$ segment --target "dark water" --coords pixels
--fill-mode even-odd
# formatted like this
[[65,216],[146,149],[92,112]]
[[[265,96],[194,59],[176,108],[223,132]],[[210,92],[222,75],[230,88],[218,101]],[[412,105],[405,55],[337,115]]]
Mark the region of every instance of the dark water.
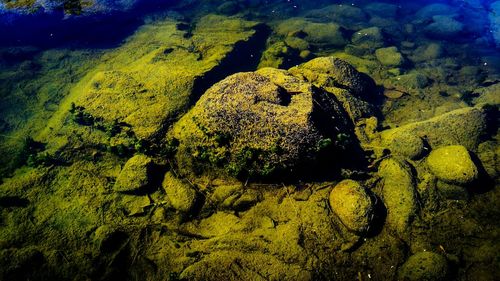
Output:
[[[77,0],[24,2],[0,0],[0,280],[471,280],[497,280],[500,275],[500,152],[498,127],[500,96],[500,0],[395,1],[217,0],[149,0],[97,1],[91,6]],[[292,108],[299,96],[303,105]]]

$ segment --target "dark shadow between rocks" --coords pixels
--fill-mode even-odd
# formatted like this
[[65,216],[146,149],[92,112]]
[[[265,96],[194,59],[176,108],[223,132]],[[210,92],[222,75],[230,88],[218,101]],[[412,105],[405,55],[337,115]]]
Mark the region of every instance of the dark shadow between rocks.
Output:
[[371,237],[375,237],[380,234],[383,229],[387,215],[387,209],[383,203],[382,199],[374,193],[370,191],[369,193],[374,203],[374,216],[371,222],[371,226],[368,230],[365,236],[371,238]]
[[495,186],[495,182],[488,174],[481,161],[478,157],[478,156],[471,152],[469,152],[469,154],[473,162],[476,166],[478,170],[478,178],[471,184],[467,187],[468,192],[472,194],[483,194],[492,190]]
[[205,91],[213,85],[223,79],[235,73],[255,70],[260,60],[261,55],[265,48],[266,41],[271,31],[267,25],[263,24],[260,24],[255,27],[255,35],[251,37],[248,41],[243,41],[236,43],[233,49],[222,62],[204,75],[195,80],[192,93],[190,97],[190,106],[194,105]]

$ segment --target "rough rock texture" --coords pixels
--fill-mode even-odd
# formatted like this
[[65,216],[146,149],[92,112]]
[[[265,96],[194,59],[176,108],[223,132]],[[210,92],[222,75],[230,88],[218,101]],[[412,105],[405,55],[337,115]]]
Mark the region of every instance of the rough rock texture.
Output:
[[350,64],[340,59],[332,57],[322,57],[314,59],[299,66],[290,69],[290,72],[295,75],[304,77],[308,81],[319,87],[327,89],[336,88],[345,89],[349,91],[353,96],[369,100],[375,96],[375,82],[367,75],[358,71]]
[[399,271],[399,280],[410,281],[425,280],[432,281],[436,281],[445,280],[448,274],[448,263],[445,257],[439,254],[433,252],[425,251],[416,253],[409,258],[402,266]]
[[170,203],[173,208],[181,212],[186,213],[190,211],[194,206],[196,202],[197,198],[197,193],[195,189],[189,185],[189,183],[177,178],[169,171],[165,176],[162,185],[163,189],[164,189]]
[[393,154],[400,155],[406,158],[411,159],[417,159],[423,155],[425,151],[425,146],[424,142],[421,137],[407,132],[403,132],[395,135],[391,140],[389,144],[389,148]]
[[[292,75],[286,71],[269,68],[264,68],[254,73],[238,73],[227,78],[211,87],[196,104],[175,126],[169,136],[180,141],[176,156],[178,164],[182,171],[189,170],[195,172],[208,167],[223,169],[230,174],[237,175],[267,176],[276,172],[296,172],[298,168],[308,163],[313,163],[321,156],[329,155],[330,159],[335,159],[335,151],[348,150],[353,137],[352,128],[342,107],[335,97]],[[328,125],[323,124],[328,119]]]
[[386,222],[389,227],[400,235],[404,235],[415,216],[418,209],[414,177],[412,173],[411,168],[408,163],[402,162],[394,158],[390,158],[382,161],[379,167],[378,173],[383,179],[382,195],[384,203],[387,209],[387,217]]
[[142,189],[147,188],[150,183],[152,177],[153,167],[153,161],[148,157],[144,155],[139,155],[134,156],[127,161],[116,181],[114,188],[115,191],[124,192],[138,191]]
[[351,180],[343,180],[332,189],[329,199],[330,205],[335,213],[346,227],[353,232],[360,234],[366,233],[370,228],[372,220],[374,216],[374,206],[372,198],[365,188],[355,181]]
[[465,146],[455,145],[453,146],[445,146],[432,151],[427,158],[427,164],[433,174],[439,179],[449,183],[463,185],[473,182],[478,176],[478,170]]
[[402,134],[406,134],[415,135],[425,139],[430,146],[434,148],[447,145],[463,145],[469,150],[475,150],[488,130],[487,113],[485,109],[478,107],[471,107],[455,110],[450,112],[424,121],[413,123],[381,132],[382,143],[391,143],[394,138]]
[[[140,139],[151,138],[163,130],[175,116],[186,109],[190,101],[205,83],[210,83],[219,70],[221,64],[242,45],[249,44],[256,35],[256,23],[221,16],[209,15],[200,19],[192,33],[192,37],[186,38],[186,31],[177,29],[178,22],[168,21],[144,26],[119,49],[105,57],[101,62],[75,89],[79,96],[76,105],[83,106],[88,113],[109,123],[116,121],[128,124]],[[244,56],[232,59],[230,63],[235,63],[239,60],[248,58]]]

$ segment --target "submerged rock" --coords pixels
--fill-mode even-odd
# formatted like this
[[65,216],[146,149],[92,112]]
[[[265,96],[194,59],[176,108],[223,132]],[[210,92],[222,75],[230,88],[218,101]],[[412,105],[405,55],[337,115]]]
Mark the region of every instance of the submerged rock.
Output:
[[455,110],[425,121],[417,122],[402,126],[398,128],[383,131],[381,134],[382,143],[387,145],[393,142],[394,138],[404,138],[403,134],[408,135],[414,135],[424,139],[433,148],[449,145],[460,145],[464,146],[469,150],[474,151],[484,137],[488,132],[488,115],[485,109],[478,107],[470,107]]
[[347,42],[339,25],[332,23],[319,23],[313,22],[300,18],[292,18],[284,21],[275,28],[276,33],[281,36],[287,36],[300,35],[302,32],[302,37],[308,42],[312,44],[339,47],[343,47]]
[[183,180],[175,177],[173,173],[169,172],[165,175],[162,185],[163,189],[164,189],[170,203],[173,208],[183,213],[187,213],[192,210],[195,205],[197,198],[197,194],[196,190]]
[[455,145],[453,146],[445,146],[432,151],[427,158],[427,164],[433,174],[439,179],[452,184],[465,185],[470,183],[477,179],[478,175],[478,170],[465,146]]
[[[129,126],[139,139],[150,139],[162,132],[178,114],[186,109],[191,101],[206,85],[221,78],[230,71],[248,67],[245,63],[250,63],[251,57],[245,53],[251,51],[241,48],[245,46],[253,46],[259,35],[258,23],[235,18],[213,15],[207,15],[196,22],[196,28],[189,32],[183,28],[179,28],[179,21],[168,20],[143,26],[123,45],[106,56],[101,65],[97,65],[73,90],[78,93],[75,104],[82,107],[93,117],[107,123],[115,122]],[[227,66],[223,72],[220,68],[222,63]],[[236,53],[240,55],[236,58],[230,58]]]
[[329,199],[330,205],[335,213],[339,218],[340,220],[349,230],[359,234],[363,234],[369,231],[374,214],[374,204],[370,195],[366,189],[357,182],[352,180],[343,180],[332,189]]
[[384,37],[382,31],[379,27],[372,27],[360,30],[354,33],[351,39],[352,43],[363,48],[373,50],[380,48],[384,46]]
[[319,87],[327,89],[339,88],[348,90],[353,96],[368,100],[370,100],[374,98],[376,94],[376,86],[374,81],[367,75],[358,71],[351,65],[343,60],[332,57],[321,57],[312,60],[301,65],[290,69],[289,71],[293,74],[304,78],[308,81]]
[[419,280],[435,281],[446,280],[448,273],[448,263],[445,257],[434,252],[422,251],[424,252],[419,252],[411,256],[402,266],[399,271],[399,276],[398,280],[411,281],[421,281]]
[[404,62],[404,59],[402,55],[398,51],[397,47],[391,46],[393,47],[382,48],[375,50],[375,54],[380,63],[385,66],[393,67],[397,67],[401,66]]
[[425,27],[425,31],[427,35],[433,38],[437,38],[441,39],[444,38],[448,39],[452,39],[461,33],[464,29],[464,24],[456,20],[451,16],[438,15],[433,17],[433,23],[432,23]]
[[415,182],[412,173],[411,168],[408,163],[401,162],[393,158],[382,160],[379,167],[378,173],[383,179],[383,187],[382,194],[384,203],[387,209],[387,217],[386,221],[388,226],[399,234],[404,235],[415,216],[418,209],[417,204],[417,199],[415,187]]
[[119,175],[114,186],[114,190],[120,192],[125,192],[140,191],[146,189],[149,185],[151,181],[154,163],[150,158],[144,155],[140,154],[134,156],[128,160]]
[[330,162],[335,159],[336,154],[349,149],[353,138],[352,127],[340,103],[331,95],[292,75],[286,71],[269,68],[264,68],[256,72],[240,73],[228,77],[210,88],[197,103],[174,127],[169,136],[180,140],[176,156],[177,162],[183,172],[190,171],[196,173],[208,170],[217,170],[239,176],[268,176],[277,172],[289,174],[297,172],[327,155]]

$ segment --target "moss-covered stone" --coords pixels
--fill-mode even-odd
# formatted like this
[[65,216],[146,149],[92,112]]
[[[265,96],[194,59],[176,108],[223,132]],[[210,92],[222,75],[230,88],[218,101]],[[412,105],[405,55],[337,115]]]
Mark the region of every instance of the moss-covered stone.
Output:
[[[267,176],[279,172],[288,174],[315,162],[320,154],[349,150],[352,128],[340,103],[323,91],[313,88],[312,85],[284,71],[268,68],[264,68],[255,73],[241,73],[233,75],[216,84],[205,93],[192,110],[177,123],[170,134],[174,138],[178,139],[180,143],[176,157],[179,166],[183,172],[198,172],[212,169],[225,171],[230,174],[241,176]],[[326,120],[331,120],[328,126],[324,127],[320,124]],[[332,154],[330,160],[336,157]]]
[[351,39],[352,43],[363,48],[373,50],[380,48],[384,46],[384,36],[381,29],[377,27],[372,27],[360,30],[354,33]]
[[177,29],[178,22],[170,20],[143,26],[122,46],[102,59],[100,64],[73,90],[79,94],[75,102],[77,106],[84,106],[88,113],[109,123],[115,120],[129,125],[139,139],[149,139],[167,127],[173,118],[186,109],[192,97],[207,80],[213,79],[204,76],[214,76],[215,69],[236,49],[235,45],[248,43],[256,34],[257,23],[221,16],[209,15],[200,19],[188,37],[187,31]]
[[275,28],[275,32],[279,35],[284,37],[296,35],[302,33],[305,40],[311,44],[331,46],[339,47],[343,47],[347,42],[340,27],[338,25],[331,23],[319,23],[313,22],[300,18],[291,18],[282,22]]
[[380,63],[385,66],[392,67],[397,67],[401,66],[404,62],[404,58],[403,57],[398,51],[397,47],[391,46],[393,47],[382,48],[375,50],[375,54]]
[[354,96],[370,100],[376,92],[376,86],[373,80],[365,74],[358,71],[350,64],[340,59],[333,57],[319,57],[289,70],[292,74],[303,77],[308,81],[319,87],[327,89],[332,88],[339,88],[348,90]]
[[144,155],[138,155],[134,156],[127,161],[116,181],[114,186],[114,190],[120,192],[126,192],[139,191],[144,189],[148,187],[152,179],[153,166],[154,164],[152,160],[148,157]]
[[394,158],[390,158],[382,161],[379,167],[378,173],[383,179],[383,187],[382,194],[384,203],[387,209],[387,217],[386,222],[389,227],[400,235],[404,236],[415,216],[418,209],[417,204],[417,199],[415,187],[415,181],[410,167],[408,163],[398,161]]
[[426,251],[422,251],[424,252],[419,252],[411,256],[402,266],[399,271],[399,280],[410,281],[424,280],[433,281],[445,280],[448,275],[448,263],[446,258],[439,254],[432,252]]
[[350,230],[359,234],[364,234],[370,229],[371,223],[374,216],[374,205],[371,197],[367,190],[357,182],[352,180],[343,180],[332,189],[329,199],[330,205],[343,224]]
[[389,146],[391,152],[397,155],[400,155],[406,158],[411,159],[417,159],[423,155],[425,151],[425,146],[424,142],[421,137],[407,132],[403,132],[403,133],[395,135],[391,140]]
[[415,135],[425,139],[428,144],[433,148],[449,145],[463,145],[469,150],[475,150],[488,131],[488,115],[485,109],[478,107],[470,107],[456,110],[450,112],[424,121],[412,123],[393,129],[383,131],[381,134],[382,143],[387,144],[391,143],[394,138],[404,138],[404,135]]
[[474,181],[478,176],[478,170],[465,146],[455,145],[453,146],[444,146],[432,151],[427,158],[427,164],[433,174],[441,180],[454,184],[465,185]]
[[162,186],[165,192],[172,207],[178,211],[183,213],[187,213],[192,210],[196,203],[197,197],[197,193],[195,189],[187,182],[183,180],[178,178],[171,172],[167,172],[165,176],[163,181]]

